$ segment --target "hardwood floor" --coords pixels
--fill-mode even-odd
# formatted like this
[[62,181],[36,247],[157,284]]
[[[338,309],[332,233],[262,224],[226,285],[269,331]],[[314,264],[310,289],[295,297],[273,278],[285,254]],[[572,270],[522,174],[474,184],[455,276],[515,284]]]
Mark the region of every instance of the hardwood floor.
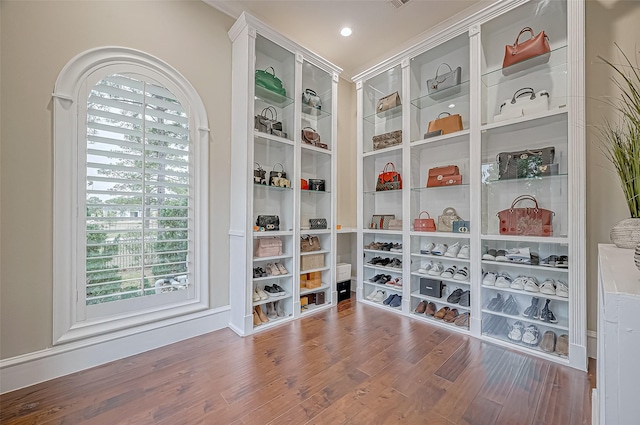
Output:
[[345,301],[337,307],[247,338],[241,338],[226,329],[0,396],[0,424],[226,424],[241,425],[264,424],[354,424],[525,425],[570,425],[591,423],[590,390],[593,376],[562,366],[495,346],[472,338],[351,301]]

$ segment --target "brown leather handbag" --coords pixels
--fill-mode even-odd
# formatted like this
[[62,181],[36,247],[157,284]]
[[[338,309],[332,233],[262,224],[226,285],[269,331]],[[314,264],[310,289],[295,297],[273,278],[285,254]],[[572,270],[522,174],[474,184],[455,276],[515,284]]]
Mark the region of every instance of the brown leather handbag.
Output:
[[320,136],[313,128],[309,127],[303,127],[301,136],[303,143],[315,146],[324,149],[328,149],[328,145],[321,142]]
[[[510,208],[501,211],[497,213],[500,223],[500,235],[552,236],[553,233],[552,220],[554,212],[549,210],[540,208],[535,197],[528,195],[521,195],[514,199]],[[531,200],[536,207],[516,208],[516,204],[525,200]]]
[[300,247],[300,252],[311,252],[321,250],[320,242],[317,236],[306,235],[308,236],[301,236]]
[[[462,117],[458,114],[452,115],[447,112],[441,112],[436,119],[429,122],[427,132],[425,135],[425,138],[433,137],[441,135],[448,134],[463,130]],[[448,116],[441,117],[444,113]]]
[[[421,211],[418,218],[414,219],[414,231],[436,232],[436,227],[435,220],[431,217],[427,211]],[[421,218],[422,214],[426,214],[428,218]]]
[[[542,57],[540,62],[536,61],[535,65],[548,62],[551,50],[547,36],[543,30],[536,36],[530,27],[525,27],[519,33],[513,45],[506,45],[503,63],[503,69],[515,64],[537,56],[546,55],[546,57]],[[520,36],[526,32],[531,33],[531,38],[521,43],[519,41]]]
[[428,178],[427,182],[426,187],[436,187],[452,185],[458,185],[462,184],[462,177],[460,174],[458,166],[454,165],[449,165],[447,166],[437,167],[429,169],[428,174]]
[[397,91],[380,99],[377,103],[376,108],[376,113],[380,113],[401,105],[400,97]]

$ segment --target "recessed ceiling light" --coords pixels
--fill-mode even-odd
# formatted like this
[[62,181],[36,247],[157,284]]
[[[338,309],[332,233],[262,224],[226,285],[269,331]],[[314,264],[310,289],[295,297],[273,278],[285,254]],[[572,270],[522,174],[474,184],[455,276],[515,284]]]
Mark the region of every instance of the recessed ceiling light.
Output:
[[341,35],[345,37],[351,36],[352,32],[351,28],[347,27],[344,27],[340,32]]
[[455,104],[451,104],[447,106],[450,108],[454,108],[455,106]]

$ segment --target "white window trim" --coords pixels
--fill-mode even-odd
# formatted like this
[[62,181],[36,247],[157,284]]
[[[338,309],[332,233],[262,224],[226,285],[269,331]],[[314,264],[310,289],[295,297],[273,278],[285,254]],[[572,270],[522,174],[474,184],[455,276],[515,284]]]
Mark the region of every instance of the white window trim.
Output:
[[[62,70],[56,82],[53,97],[53,133],[54,149],[53,216],[53,345],[60,344],[155,322],[186,315],[209,308],[208,259],[208,151],[209,135],[208,122],[203,102],[197,92],[184,76],[165,62],[149,54],[129,48],[109,46],[85,51],[70,60]],[[76,227],[80,206],[77,194],[78,180],[78,108],[86,106],[86,99],[79,99],[81,86],[88,76],[104,67],[119,64],[137,66],[161,75],[175,85],[178,91],[177,95],[189,104],[190,129],[193,145],[193,155],[197,163],[194,176],[194,228],[195,244],[193,278],[195,289],[195,299],[177,306],[163,307],[107,319],[91,321],[79,321],[76,313],[76,301],[79,291],[86,290],[76,286],[76,276],[79,265],[76,251]]]

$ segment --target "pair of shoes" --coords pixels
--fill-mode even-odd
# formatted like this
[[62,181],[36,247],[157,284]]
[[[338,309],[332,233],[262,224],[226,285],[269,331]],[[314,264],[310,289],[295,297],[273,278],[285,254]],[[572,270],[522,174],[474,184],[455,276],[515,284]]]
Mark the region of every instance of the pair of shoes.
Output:
[[424,300],[422,300],[417,306],[414,312],[418,314],[422,314],[425,313],[428,302]]
[[256,302],[268,299],[269,298],[269,294],[262,289],[258,287],[257,286],[254,290],[253,295],[253,301]]
[[[430,254],[432,255],[439,256],[443,256],[447,250],[448,248],[447,244],[437,243],[430,250]],[[429,248],[429,247],[430,246],[426,247]]]
[[530,292],[539,292],[539,284],[535,277],[523,276],[521,275],[512,281],[509,286],[511,289],[520,290],[524,290]]
[[451,309],[447,306],[441,308],[434,314],[434,318],[437,319],[444,319],[444,318]]
[[506,273],[500,272],[502,273],[490,272],[485,273],[482,283],[485,286],[493,286],[503,288],[509,288],[511,284],[511,280],[510,276]]
[[390,249],[390,252],[396,252],[401,253],[402,251],[402,244],[400,243],[394,243]]
[[267,274],[270,276],[285,275],[289,273],[282,263],[278,262],[274,263],[268,263],[266,264]]
[[457,309],[456,308],[452,308],[454,309],[451,309],[446,313],[442,319],[446,322],[448,323],[452,323],[457,318],[459,314]]
[[278,318],[279,317],[284,317],[285,313],[280,300],[268,303],[265,304],[265,305],[267,312],[267,317],[272,320],[274,320]]
[[262,324],[263,323],[267,323],[270,321],[268,317],[265,314],[261,307],[262,306],[255,306],[253,313],[253,318],[254,326],[257,326]]
[[267,274],[264,269],[263,269],[260,267],[254,267],[253,270],[253,277],[256,278],[266,277],[267,275]]
[[454,304],[458,303],[462,306],[467,307],[470,305],[470,290],[463,290],[459,288],[451,293],[447,298],[447,302]]
[[564,255],[559,256],[557,255],[550,255],[550,256],[540,261],[540,265],[547,267],[564,268],[568,268],[569,264],[568,260],[568,256]]
[[469,274],[468,270],[466,266],[459,269],[455,266],[451,266],[445,270],[443,265],[440,263],[435,264],[431,263],[419,268],[417,273],[427,274],[433,276],[438,276],[449,279],[453,278],[454,280],[465,281],[469,281]]
[[400,306],[402,302],[402,295],[393,294],[383,301],[383,305],[388,305],[395,308]]
[[540,317],[539,300],[538,298],[534,297],[533,299],[532,297],[531,305],[525,309],[524,313],[523,311],[523,316],[528,318],[535,319],[539,319]]
[[470,313],[468,312],[464,312],[466,313],[461,314],[455,318],[454,323],[456,326],[463,327],[468,327],[469,325],[469,319]]
[[382,302],[385,298],[387,293],[383,290],[375,289],[365,298],[368,300],[378,303]]
[[[469,245],[465,245],[461,247],[459,243],[457,242],[447,248],[444,254],[445,257],[456,258],[469,259],[470,255]],[[434,249],[438,252],[438,248],[442,248],[440,247]],[[439,254],[433,254],[436,255],[441,255]],[[447,245],[442,245],[445,246]]]
[[540,333],[538,329],[535,325],[529,325],[524,329],[524,333],[522,334],[522,338],[521,342],[526,345],[534,347],[539,345],[540,339]]
[[425,314],[430,316],[434,316],[436,314],[436,310],[437,308],[434,302],[428,302],[426,306]]
[[519,314],[519,307],[517,302],[515,298],[511,295],[510,295],[504,303],[502,308],[502,312],[513,316],[518,316]]
[[385,258],[378,257],[376,256],[367,262],[367,264],[375,265],[384,267],[392,261],[389,257]]
[[532,259],[539,256],[535,253],[532,253],[528,247],[523,248],[512,248],[505,250],[488,249],[483,255],[481,259],[485,260],[503,262],[514,262],[518,263],[531,264],[533,263]]
[[542,321],[555,324],[559,322],[558,321],[556,317],[552,311],[550,310],[549,305],[551,301],[550,299],[547,299],[545,305],[542,310],[541,310],[539,319]]
[[265,285],[264,290],[268,295],[270,297],[281,297],[286,295],[286,291],[283,288],[276,284],[274,284],[271,286]]
[[382,285],[391,280],[391,275],[379,274],[369,280],[369,282],[374,283],[380,284]]
[[555,295],[566,298],[569,296],[568,289],[568,285],[564,281],[560,280],[547,279],[540,285],[539,292],[548,295]]
[[395,277],[397,278],[393,278],[384,284],[387,286],[395,288],[402,289],[403,286],[402,279],[401,277]]
[[400,259],[396,258],[395,258],[389,262],[389,263],[384,266],[388,268],[398,269],[402,269],[402,262]]
[[495,297],[490,300],[487,306],[487,310],[494,311],[498,312],[502,310],[505,301],[502,297],[501,293],[498,293]]

